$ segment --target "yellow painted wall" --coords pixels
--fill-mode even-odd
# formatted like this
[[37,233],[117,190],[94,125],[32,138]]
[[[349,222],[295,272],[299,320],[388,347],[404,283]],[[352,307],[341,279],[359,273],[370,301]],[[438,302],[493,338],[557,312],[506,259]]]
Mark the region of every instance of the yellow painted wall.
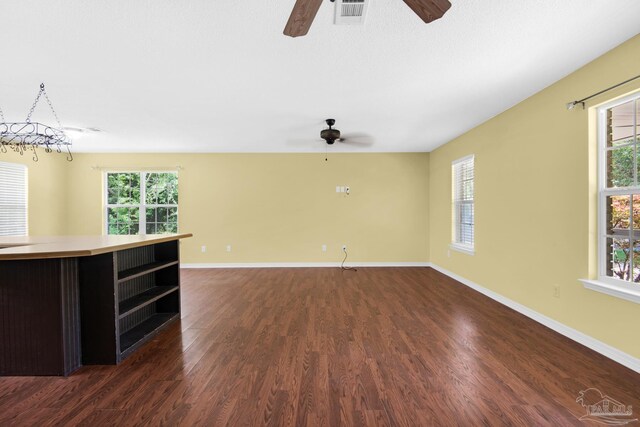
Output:
[[25,164],[28,170],[28,221],[29,235],[35,236],[50,235],[62,235],[66,234],[67,194],[67,179],[66,174],[70,163],[66,161],[66,154],[45,154],[42,150],[38,150],[38,162],[34,162],[32,153],[26,153],[22,156],[9,150],[7,153],[0,153],[0,161],[5,162]]
[[[589,109],[566,110],[565,103],[585,97],[640,73],[640,36],[636,36],[617,48],[537,94],[431,153],[430,160],[430,258],[431,262],[634,356],[640,358],[640,330],[636,327],[640,314],[640,305],[585,289],[577,279],[595,277],[595,210],[596,206],[595,141],[589,135]],[[451,223],[451,161],[469,154],[475,154],[475,184],[476,254],[472,256],[448,250],[451,239],[450,226],[442,226]],[[592,100],[587,106],[593,106],[620,95],[640,88],[640,80]],[[560,298],[554,298],[555,285],[560,285]]]
[[[182,262],[189,263],[320,262],[336,262],[342,259],[341,244],[348,244],[349,261],[380,262],[428,262],[428,153],[330,154],[327,162],[322,154],[77,154],[68,170],[69,232],[75,234],[102,234],[102,187],[103,171],[92,168],[134,169],[142,167],[165,167],[179,165],[184,169],[179,171],[179,231],[193,233],[195,237],[182,241]],[[351,195],[336,194],[336,185],[350,185]],[[327,253],[320,251],[323,244],[328,245]],[[207,245],[207,253],[200,252],[203,245]],[[225,252],[230,243],[233,251]]]

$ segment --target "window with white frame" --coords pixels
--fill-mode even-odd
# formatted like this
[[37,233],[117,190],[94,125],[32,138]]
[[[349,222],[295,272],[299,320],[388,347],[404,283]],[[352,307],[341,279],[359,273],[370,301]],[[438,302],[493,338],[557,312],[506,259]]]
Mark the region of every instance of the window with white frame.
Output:
[[599,179],[598,222],[599,279],[608,283],[623,288],[640,291],[640,93],[636,94],[598,108]]
[[175,233],[178,229],[178,177],[177,172],[106,172],[105,177],[105,234],[125,235],[130,234],[156,234]]
[[474,156],[470,155],[452,162],[452,182],[453,186],[452,227],[453,227],[451,248],[470,253],[474,252]]
[[28,233],[27,186],[27,169],[25,165],[4,162],[0,162],[0,236],[26,236]]

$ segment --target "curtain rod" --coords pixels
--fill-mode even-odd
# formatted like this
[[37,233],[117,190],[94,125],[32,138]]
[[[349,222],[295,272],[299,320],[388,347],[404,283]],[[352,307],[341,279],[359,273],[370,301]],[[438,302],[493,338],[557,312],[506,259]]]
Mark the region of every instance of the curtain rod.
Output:
[[90,167],[92,168],[90,169],[104,171],[102,170],[123,171],[159,171],[184,170],[184,167],[180,165],[168,166],[147,167],[125,166],[101,166],[95,165]]
[[573,101],[566,104],[567,110],[571,110],[575,108],[576,105],[581,104],[584,110],[585,106],[585,101],[586,101],[601,94],[611,90],[628,83],[639,78],[640,78],[640,74],[636,76],[631,78],[620,83],[600,91],[596,93],[586,97],[580,100]]

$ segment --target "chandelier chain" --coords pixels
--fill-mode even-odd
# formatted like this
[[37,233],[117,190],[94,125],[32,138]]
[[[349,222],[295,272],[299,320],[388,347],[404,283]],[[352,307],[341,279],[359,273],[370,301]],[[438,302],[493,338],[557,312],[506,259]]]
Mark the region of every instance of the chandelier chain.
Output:
[[5,121],[2,109],[1,108],[0,106],[0,123],[5,123]]
[[30,109],[25,122],[30,123],[31,121],[31,117],[38,103],[41,96],[44,91],[44,84],[40,84],[40,89]]
[[59,128],[62,128],[62,125],[56,112],[46,92],[45,87],[43,82],[40,86],[40,89],[29,111],[26,121],[27,123],[31,123],[31,117],[42,95],[44,95],[45,99],[47,102],[55,118]]
[[58,117],[57,113],[54,108],[43,86],[43,92],[46,100],[53,114],[60,129],[62,129],[62,125]]

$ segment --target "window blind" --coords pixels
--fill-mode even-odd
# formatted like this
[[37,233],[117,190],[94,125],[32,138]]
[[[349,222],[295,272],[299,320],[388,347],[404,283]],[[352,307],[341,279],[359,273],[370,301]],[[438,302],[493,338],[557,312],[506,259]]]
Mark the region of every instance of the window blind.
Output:
[[0,236],[27,236],[27,169],[25,165],[4,162],[0,162]]
[[454,223],[453,222],[454,233],[453,242],[473,248],[474,244],[474,156],[469,156],[452,162],[453,175]]

